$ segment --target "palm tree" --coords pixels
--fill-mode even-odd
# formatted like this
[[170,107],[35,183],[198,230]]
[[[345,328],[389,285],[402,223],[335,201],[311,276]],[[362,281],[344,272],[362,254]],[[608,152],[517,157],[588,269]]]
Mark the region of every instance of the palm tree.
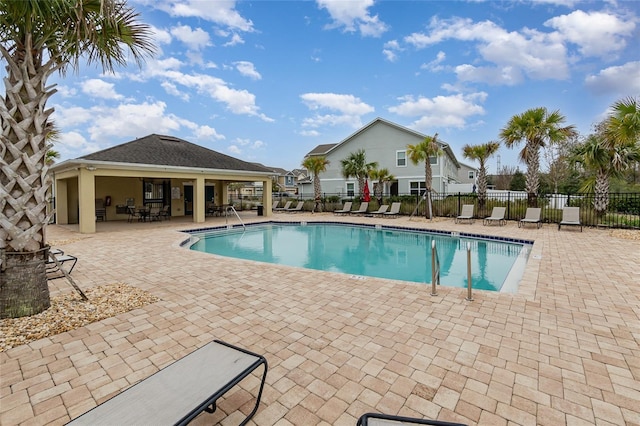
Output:
[[309,156],[311,157],[306,157],[301,165],[311,173],[313,177],[314,187],[314,206],[311,213],[315,213],[316,207],[320,210],[320,205],[322,197],[321,182],[319,176],[320,173],[326,171],[326,167],[329,165],[329,161],[323,156]]
[[507,147],[511,148],[525,140],[525,145],[520,154],[520,158],[527,166],[526,189],[528,196],[528,206],[537,207],[537,196],[539,185],[540,149],[549,144],[554,144],[563,142],[568,139],[577,135],[574,125],[560,127],[566,118],[558,111],[550,112],[543,107],[528,110],[521,114],[513,116],[500,132],[500,137]]
[[382,203],[382,199],[386,183],[395,180],[395,177],[388,172],[390,171],[386,168],[379,169],[375,168],[369,171],[369,177],[372,181],[376,181],[373,185],[374,195],[378,201],[379,205],[383,204]]
[[477,181],[478,197],[478,202],[481,209],[484,205],[486,200],[487,184],[487,177],[486,162],[491,156],[497,152],[500,146],[498,142],[492,141],[486,143],[477,145],[465,145],[463,148],[463,156],[468,159],[477,160],[480,164],[479,172]]
[[33,1],[0,0],[0,55],[6,63],[5,94],[0,105],[2,151],[0,153],[0,233],[2,237],[0,241],[0,318],[30,315],[46,310],[50,304],[44,264],[49,252],[45,237],[45,227],[49,220],[46,198],[50,184],[46,177],[48,169],[46,153],[50,148],[47,142],[48,135],[54,128],[49,118],[54,109],[46,107],[47,101],[56,91],[53,85],[48,85],[47,80],[55,71],[63,75],[70,68],[77,70],[82,57],[90,64],[100,63],[104,71],[113,72],[116,65],[125,65],[129,54],[140,66],[145,56],[154,52],[151,28],[137,20],[138,15],[121,0]]
[[426,136],[423,141],[415,145],[411,144],[407,145],[407,154],[412,163],[416,165],[424,161],[425,169],[425,184],[427,204],[427,208],[425,212],[425,216],[428,220],[432,218],[431,192],[433,191],[432,185],[433,175],[430,158],[440,156],[444,153],[437,141],[438,134],[437,133],[432,137]]
[[609,198],[610,177],[620,176],[623,171],[635,162],[640,161],[640,147],[631,144],[613,143],[602,133],[597,133],[589,136],[584,143],[576,148],[573,159],[584,167],[585,171],[589,172],[589,177],[583,186],[582,191],[594,193],[594,208],[599,216],[604,214],[608,208]]
[[366,154],[364,149],[360,149],[353,153],[350,153],[346,159],[341,160],[341,165],[343,177],[346,179],[353,177],[357,178],[359,187],[358,193],[362,199],[363,195],[365,181],[368,176],[370,171],[378,166],[377,162],[366,163]]
[[607,144],[618,144],[627,145],[625,144],[638,145],[640,142],[640,110],[638,107],[638,102],[636,98],[629,97],[614,103],[611,109],[611,113],[608,118],[606,126]]

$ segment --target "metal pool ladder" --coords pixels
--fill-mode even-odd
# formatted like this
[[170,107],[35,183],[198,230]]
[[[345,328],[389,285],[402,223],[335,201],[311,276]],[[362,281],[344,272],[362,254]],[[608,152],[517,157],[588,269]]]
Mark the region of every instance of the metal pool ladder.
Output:
[[440,267],[439,260],[435,243],[435,240],[432,240],[432,269],[431,267],[432,273],[432,279],[431,296],[437,296],[436,285],[440,285]]
[[228,224],[228,214],[229,210],[233,211],[233,212],[240,222],[243,227],[244,230],[246,230],[246,227],[244,223],[233,206],[231,205],[227,207],[227,210],[225,214],[225,223]]

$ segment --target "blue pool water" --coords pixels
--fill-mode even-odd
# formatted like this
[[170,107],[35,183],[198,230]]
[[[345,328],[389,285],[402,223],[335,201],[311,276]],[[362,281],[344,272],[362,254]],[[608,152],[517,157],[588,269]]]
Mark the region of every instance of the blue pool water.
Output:
[[291,224],[268,223],[248,226],[245,230],[240,227],[192,231],[192,249],[217,255],[319,270],[339,272],[364,277],[369,276],[431,284],[431,247],[434,240],[439,259],[441,286],[467,287],[467,243],[471,246],[472,288],[496,291],[514,291],[523,272],[531,245],[520,243],[456,236],[446,233],[433,233],[410,229],[327,223]]

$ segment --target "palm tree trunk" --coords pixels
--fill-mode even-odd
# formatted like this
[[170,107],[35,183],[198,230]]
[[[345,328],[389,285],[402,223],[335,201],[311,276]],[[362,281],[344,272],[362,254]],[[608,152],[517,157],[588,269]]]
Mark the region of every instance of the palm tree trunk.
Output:
[[600,170],[596,176],[595,188],[594,205],[595,210],[599,216],[603,215],[607,211],[609,199],[609,175],[606,171]]
[[537,197],[539,185],[539,168],[540,164],[539,153],[539,149],[531,143],[526,149],[526,161],[527,167],[526,184],[526,188],[528,195],[528,207],[537,207]]
[[0,161],[0,268],[0,318],[30,315],[40,312],[50,306],[45,264],[48,254],[45,236],[45,229],[52,213],[47,213],[47,194],[50,184],[46,162],[47,143],[46,138],[51,128],[48,118],[53,109],[45,110],[46,101],[56,90],[45,87],[47,77],[53,72],[54,64],[42,65],[33,59],[30,40],[27,38],[24,49],[10,53],[3,49],[0,53],[7,62],[8,76],[4,79],[7,97],[0,102],[0,115],[2,122]]
[[479,170],[477,182],[478,186],[478,198],[479,208],[483,208],[485,204],[487,195],[486,196],[487,190],[486,168],[482,164]]
[[433,214],[432,213],[432,202],[431,198],[432,184],[432,170],[430,162],[430,158],[427,156],[425,163],[425,179],[426,195],[426,199],[427,205],[425,211],[425,218],[432,219]]
[[321,211],[321,185],[320,180],[318,175],[314,175],[314,206],[312,210],[312,213],[314,213],[317,207],[319,212]]

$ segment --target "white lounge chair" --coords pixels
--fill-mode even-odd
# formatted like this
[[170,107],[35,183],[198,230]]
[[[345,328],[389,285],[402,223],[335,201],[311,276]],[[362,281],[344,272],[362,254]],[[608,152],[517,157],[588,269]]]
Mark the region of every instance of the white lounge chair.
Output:
[[401,206],[401,202],[393,202],[389,211],[384,213],[385,218],[386,217],[398,217],[400,210]]
[[467,204],[462,206],[462,210],[460,214],[460,215],[455,218],[455,223],[459,223],[462,221],[468,221],[468,223],[473,223],[474,219],[474,206],[473,204],[469,205]]
[[338,215],[342,215],[349,214],[351,210],[352,205],[352,201],[348,201],[344,203],[343,208],[338,210],[334,210],[334,214]]
[[[70,425],[96,425],[173,424],[186,425],[203,411],[211,413],[215,411],[217,400],[262,365],[264,369],[254,408],[240,424],[244,425],[253,417],[259,406],[267,372],[267,361],[263,356],[218,340],[216,340],[189,354],[106,401],[67,424]],[[237,417],[233,422],[238,423]]]
[[435,420],[414,418],[376,413],[366,413],[359,418],[357,422],[357,426],[388,426],[399,425],[397,426],[420,424],[420,425],[443,426],[468,426],[464,424]]
[[276,212],[284,211],[290,208],[292,201],[287,201],[283,207],[279,208],[274,208],[273,211]]
[[496,223],[501,226],[506,223],[505,219],[506,207],[494,207],[490,216],[483,219],[483,225],[487,225],[492,223]]
[[531,223],[536,224],[538,229],[542,226],[541,217],[541,208],[527,208],[525,215],[525,217],[518,222],[518,227],[524,227],[527,223]]
[[576,226],[580,226],[580,230],[582,233],[582,225],[580,221],[580,212],[579,207],[564,207],[563,210],[562,219],[558,225],[558,230],[560,230],[561,226],[564,225]]
[[299,201],[295,207],[293,208],[288,208],[284,210],[285,212],[290,213],[301,212],[304,205],[304,201]]
[[354,214],[358,215],[362,214],[366,214],[368,209],[368,202],[362,202],[360,205],[358,210],[354,210],[350,211],[350,214]]
[[381,215],[385,214],[388,210],[389,209],[389,205],[383,205],[385,204],[381,205],[377,211],[370,212],[369,214],[374,215]]

